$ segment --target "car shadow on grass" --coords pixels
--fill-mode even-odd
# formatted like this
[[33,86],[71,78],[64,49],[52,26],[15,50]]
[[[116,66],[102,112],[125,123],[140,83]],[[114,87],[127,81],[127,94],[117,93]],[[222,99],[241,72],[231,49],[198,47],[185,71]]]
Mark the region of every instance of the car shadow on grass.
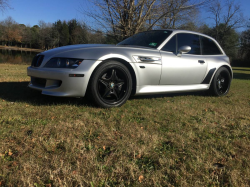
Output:
[[33,105],[44,105],[65,104],[69,105],[86,106],[94,107],[94,105],[90,101],[85,98],[81,98],[63,97],[58,97],[42,95],[40,91],[38,91],[31,89],[27,87],[29,83],[30,82],[0,82],[0,99],[5,100],[11,102],[25,102],[29,103]]
[[243,68],[233,68],[233,72],[234,70],[241,71],[250,71],[250,67],[249,69]]
[[250,80],[250,74],[242,73],[240,73],[236,72],[238,73],[233,73],[233,79],[239,79],[246,80]]
[[[85,98],[63,97],[57,97],[44,95],[39,91],[28,88],[28,86],[29,82],[0,82],[0,99],[5,100],[11,102],[24,102],[29,103],[33,105],[58,105],[62,104],[71,105],[83,106],[96,107],[89,99]],[[164,97],[168,97],[183,96],[188,95],[203,96],[207,94],[204,92],[181,92],[183,93],[179,93],[157,94],[149,95],[131,96],[128,100],[141,99],[160,98]]]

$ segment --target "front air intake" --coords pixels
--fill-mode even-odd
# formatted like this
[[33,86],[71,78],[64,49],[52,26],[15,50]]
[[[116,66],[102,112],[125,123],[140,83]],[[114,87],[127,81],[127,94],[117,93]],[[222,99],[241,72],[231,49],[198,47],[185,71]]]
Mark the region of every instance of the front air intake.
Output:
[[33,58],[31,66],[34,67],[39,67],[41,64],[44,58],[44,55],[38,55]]

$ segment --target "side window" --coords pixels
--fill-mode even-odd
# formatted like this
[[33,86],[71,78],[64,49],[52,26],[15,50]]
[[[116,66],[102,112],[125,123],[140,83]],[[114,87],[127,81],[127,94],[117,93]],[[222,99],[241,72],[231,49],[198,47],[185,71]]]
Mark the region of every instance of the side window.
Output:
[[223,53],[221,51],[214,41],[208,38],[201,36],[202,48],[202,54],[205,55],[218,55]]
[[176,35],[174,35],[164,46],[161,50],[171,52],[176,53]]
[[199,55],[201,54],[200,45],[199,35],[184,33],[180,33],[182,34],[177,34],[178,46],[177,44],[178,48],[178,49],[183,46],[190,46],[191,48],[190,52],[186,53],[188,54],[192,54]]

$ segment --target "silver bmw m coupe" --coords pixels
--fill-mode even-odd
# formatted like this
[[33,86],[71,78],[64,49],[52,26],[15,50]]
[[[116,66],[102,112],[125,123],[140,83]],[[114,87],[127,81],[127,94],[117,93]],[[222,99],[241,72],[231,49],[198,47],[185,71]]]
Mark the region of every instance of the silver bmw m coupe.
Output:
[[104,108],[122,106],[131,95],[154,94],[173,92],[196,91],[207,90],[215,96],[222,96],[228,93],[233,74],[228,58],[223,50],[217,42],[212,38],[204,34],[182,30],[151,30],[153,31],[142,32],[126,39],[116,45],[85,44],[60,47],[43,52],[39,54],[33,59],[32,64],[27,70],[27,74],[32,78],[28,87],[39,90],[44,94],[53,96],[76,97],[80,97],[89,96],[99,106]]

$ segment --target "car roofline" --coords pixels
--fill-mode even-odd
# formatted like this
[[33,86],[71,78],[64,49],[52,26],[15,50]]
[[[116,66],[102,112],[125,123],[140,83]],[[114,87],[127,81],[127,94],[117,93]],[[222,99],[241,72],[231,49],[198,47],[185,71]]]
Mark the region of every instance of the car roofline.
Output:
[[211,38],[211,39],[216,40],[214,38],[210,36],[199,32],[187,30],[177,29],[158,29],[156,30],[161,30],[172,31],[173,33],[171,34],[178,33],[190,33],[200,35]]
[[160,50],[161,50],[161,49],[172,37],[174,35],[178,33],[188,33],[195,34],[206,37],[207,38],[209,38],[213,40],[220,49],[223,54],[226,55],[225,51],[222,48],[218,42],[212,37],[208,35],[201,33],[193,31],[186,30],[176,29],[156,29],[159,30],[172,31],[171,35],[159,46],[158,47],[157,49]]

